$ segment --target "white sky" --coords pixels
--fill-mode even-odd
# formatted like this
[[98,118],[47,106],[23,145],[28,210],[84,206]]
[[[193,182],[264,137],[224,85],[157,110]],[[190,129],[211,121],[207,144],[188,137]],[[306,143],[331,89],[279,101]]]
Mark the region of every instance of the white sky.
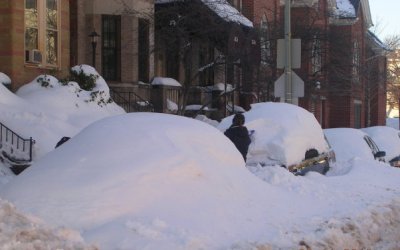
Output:
[[[383,163],[358,157],[347,160],[339,157],[326,176],[312,172],[303,177],[294,175],[281,166],[246,166],[240,154],[222,131],[204,122],[179,116],[154,113],[125,113],[114,102],[99,106],[96,102],[86,102],[91,94],[72,83],[62,87],[54,77],[49,78],[50,87],[41,87],[37,80],[25,85],[15,95],[0,84],[0,120],[26,137],[33,136],[37,142],[34,148],[34,164],[18,176],[11,176],[5,163],[0,163],[0,244],[3,248],[21,250],[37,248],[42,242],[49,249],[78,249],[77,245],[92,244],[102,249],[162,249],[168,250],[227,249],[244,250],[260,248],[273,249],[298,249],[300,241],[314,249],[361,249],[366,247],[374,249],[400,249],[400,226],[398,218],[400,211],[400,170]],[[250,149],[251,153],[266,152],[264,140],[271,138],[275,146],[268,149],[279,153],[281,148],[296,147],[288,157],[295,161],[298,149],[323,140],[320,127],[315,127],[315,117],[303,109],[292,104],[257,104],[253,111],[246,114],[249,128],[256,130],[254,134],[258,150]],[[106,98],[110,94],[101,76],[96,82]],[[63,136],[72,136],[70,140],[55,150],[54,145]],[[351,142],[339,148],[351,147],[356,151],[361,149]],[[268,135],[267,126],[275,133]],[[89,71],[95,70],[89,66],[83,68]],[[275,113],[264,106],[271,106]]]
[[400,34],[400,17],[399,13],[400,7],[400,0],[369,0],[371,13],[373,20],[374,24],[378,24],[379,26],[377,33],[378,37],[383,40],[388,36],[395,34]]

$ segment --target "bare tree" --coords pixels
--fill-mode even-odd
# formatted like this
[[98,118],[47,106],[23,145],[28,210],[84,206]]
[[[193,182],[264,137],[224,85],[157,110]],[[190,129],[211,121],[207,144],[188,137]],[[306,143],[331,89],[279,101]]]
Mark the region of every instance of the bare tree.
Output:
[[387,90],[388,94],[387,97],[388,111],[388,115],[393,109],[399,109],[400,91],[400,35],[394,35],[386,38],[385,43],[389,47],[390,51],[388,55],[388,61],[387,84]]

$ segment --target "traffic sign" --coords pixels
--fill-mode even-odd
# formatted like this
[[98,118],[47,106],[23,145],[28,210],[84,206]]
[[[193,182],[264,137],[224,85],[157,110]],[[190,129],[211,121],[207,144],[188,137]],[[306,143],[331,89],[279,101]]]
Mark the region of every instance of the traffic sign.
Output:
[[[292,78],[292,89],[291,94],[292,92],[292,98],[300,97],[304,97],[304,81],[293,71],[292,70],[290,74]],[[284,73],[275,81],[274,86],[274,96],[277,97],[284,98],[286,97],[285,92],[285,84],[286,74]],[[291,90],[286,90],[289,91]]]
[[[301,39],[291,39],[291,68],[298,69],[301,67]],[[277,69],[281,69],[285,68],[285,58],[286,54],[285,47],[285,39],[278,39],[277,54]]]

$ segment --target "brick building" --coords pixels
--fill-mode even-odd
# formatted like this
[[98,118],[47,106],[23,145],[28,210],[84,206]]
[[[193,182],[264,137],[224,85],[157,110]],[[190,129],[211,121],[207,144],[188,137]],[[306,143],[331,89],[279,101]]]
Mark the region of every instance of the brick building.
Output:
[[[183,1],[170,1],[138,0],[132,1],[68,0],[3,0],[0,4],[0,29],[2,33],[0,40],[0,72],[6,73],[12,80],[12,91],[41,74],[46,73],[61,77],[67,74],[71,66],[79,64],[93,64],[98,72],[106,79],[114,93],[113,98],[129,111],[136,111],[130,108],[138,103],[152,103],[157,112],[168,112],[168,101],[179,102],[182,92],[189,91],[187,104],[204,105],[225,115],[238,111],[235,107],[249,109],[252,102],[279,101],[274,95],[274,83],[284,71],[277,69],[277,39],[284,38],[284,0],[246,0],[208,1],[198,0],[184,3],[189,7],[178,15],[160,18],[160,10]],[[298,99],[298,104],[313,113],[323,127],[361,127],[385,124],[386,90],[386,60],[384,45],[368,29],[372,25],[368,0],[294,0],[292,7],[292,38],[301,38],[301,68],[294,70],[305,82],[305,96]],[[184,84],[190,83],[190,88],[152,86],[150,82],[156,76],[173,78]],[[179,36],[177,25],[183,16],[201,23],[191,22],[191,37]],[[175,44],[167,44],[162,33],[163,28],[179,38]],[[185,43],[191,47],[189,60],[184,60],[180,49],[174,49],[177,44],[184,48]],[[93,32],[99,34],[95,49],[91,41]],[[227,89],[215,88],[229,86],[233,89],[232,93],[221,96]],[[214,67],[203,67],[212,62]]]
[[60,75],[65,74],[69,71],[70,65],[70,48],[69,1],[46,0],[2,0],[0,3],[0,31],[2,35],[0,37],[0,71],[8,75],[12,80],[11,89],[15,91],[22,85],[32,81],[37,75],[51,72]]
[[[298,99],[298,104],[313,113],[323,127],[361,127],[385,124],[386,82],[386,59],[383,44],[367,30],[372,26],[368,0],[347,0],[343,1],[327,0],[294,0],[292,4],[291,16],[292,28],[292,37],[301,39],[301,68],[293,70],[304,80],[305,96]],[[282,70],[276,69],[276,39],[284,38],[284,1],[274,1],[242,0],[243,12],[259,28],[261,37],[263,37],[263,20],[267,20],[269,36],[265,39],[266,43],[260,47],[269,49],[259,72],[269,72],[259,79],[266,93],[261,100],[275,100],[271,90],[273,82],[282,74]],[[259,96],[263,96],[262,92],[255,89]]]

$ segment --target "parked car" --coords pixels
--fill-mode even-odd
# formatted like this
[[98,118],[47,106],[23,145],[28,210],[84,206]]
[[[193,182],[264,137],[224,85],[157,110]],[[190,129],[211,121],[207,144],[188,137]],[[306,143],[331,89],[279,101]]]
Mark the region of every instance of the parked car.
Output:
[[366,133],[375,141],[379,148],[386,152],[385,161],[389,163],[392,167],[400,167],[400,131],[391,127],[385,126],[376,126],[372,127],[361,129]]
[[371,137],[361,130],[352,128],[333,128],[329,129],[324,129],[325,136],[335,152],[336,157],[337,161],[341,161],[342,162],[351,160],[358,157],[364,159],[368,160],[372,160],[385,161],[385,157],[386,153],[380,149]]
[[[290,171],[297,175],[303,175],[310,171],[315,171],[324,174],[329,170],[330,163],[335,160],[334,153],[330,148],[324,137],[323,131],[313,114],[302,108],[292,104],[268,102],[253,104],[249,111],[243,113],[245,117],[245,125],[249,131],[255,130],[252,136],[252,142],[249,147],[246,164],[249,166],[259,164],[263,166],[275,165],[279,165],[286,168]],[[233,116],[229,116],[222,120],[218,127],[223,132],[231,125]]]

